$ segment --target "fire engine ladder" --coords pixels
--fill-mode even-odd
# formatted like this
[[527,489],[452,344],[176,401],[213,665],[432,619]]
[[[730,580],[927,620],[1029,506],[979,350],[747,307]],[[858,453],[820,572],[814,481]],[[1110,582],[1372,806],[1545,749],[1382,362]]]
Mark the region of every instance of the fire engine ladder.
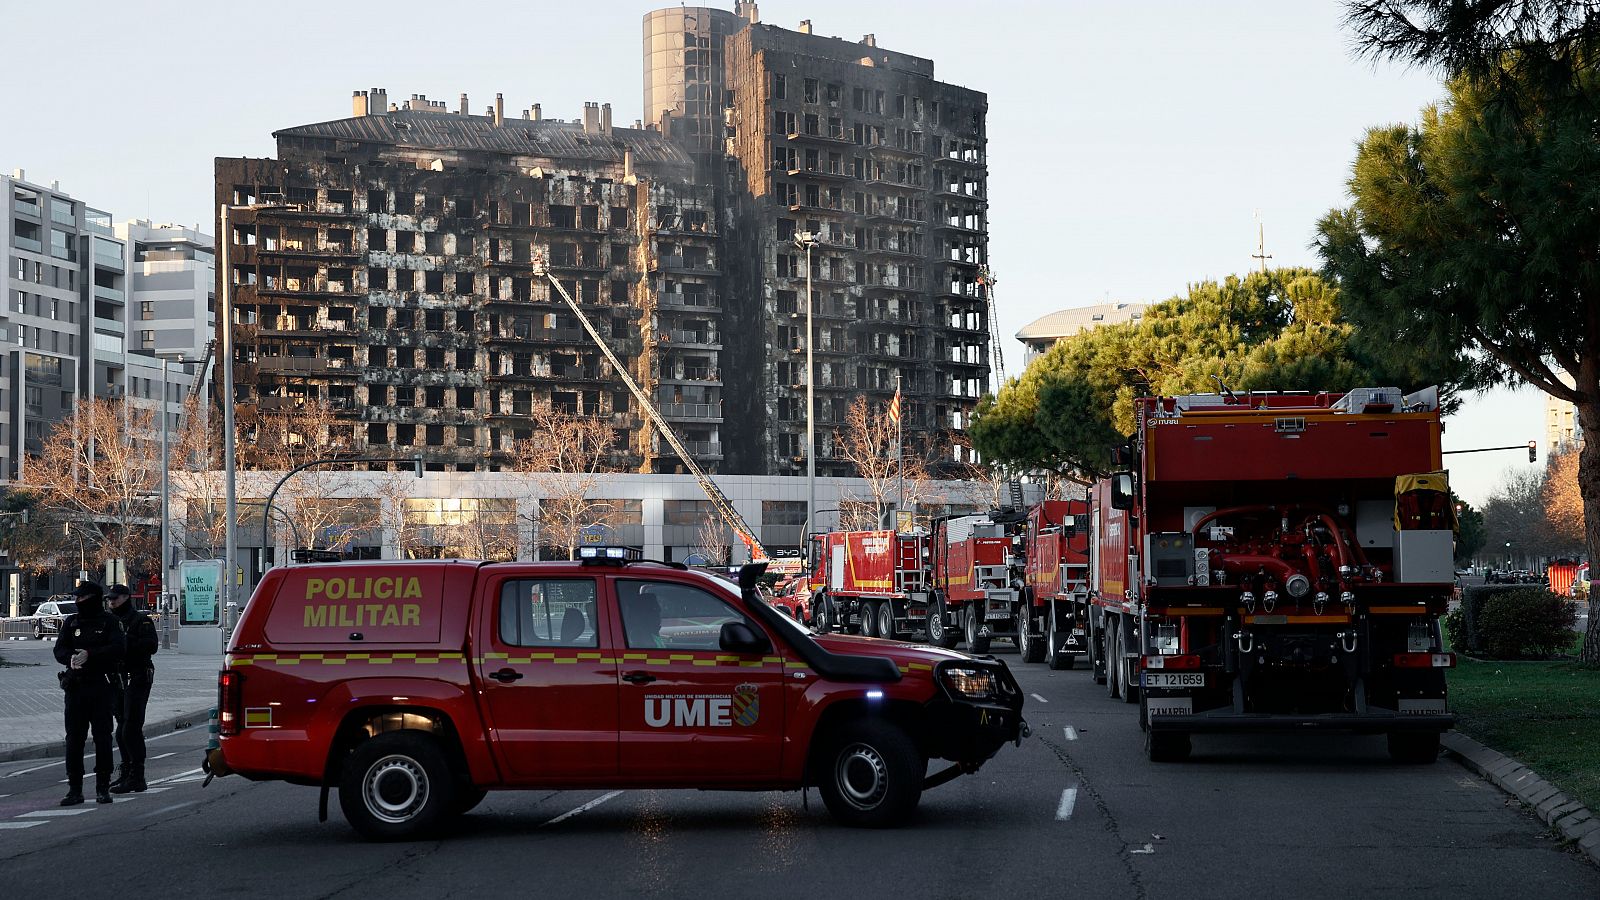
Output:
[[996,280],[991,269],[986,265],[979,270],[978,283],[983,286],[986,302],[987,329],[993,355],[996,372],[995,389],[997,393],[1004,385],[1006,380],[1001,337],[999,333],[999,326],[993,293]]
[[533,275],[545,277],[558,293],[626,385],[651,422],[695,477],[717,513],[732,530],[737,538],[749,549],[752,561],[763,561],[769,558],[767,553],[743,518],[683,445],[673,429],[660,414],[651,398],[641,389],[582,310],[555,276],[551,274],[543,260],[533,262]]
[[198,369],[190,386],[189,396],[190,400],[200,394],[205,384],[210,364],[214,356],[216,340],[210,340],[207,344],[201,356]]

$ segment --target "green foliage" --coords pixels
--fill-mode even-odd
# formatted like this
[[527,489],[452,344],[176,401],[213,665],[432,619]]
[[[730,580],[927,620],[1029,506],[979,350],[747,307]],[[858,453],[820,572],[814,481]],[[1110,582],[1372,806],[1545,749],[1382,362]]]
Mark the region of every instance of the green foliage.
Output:
[[989,461],[1016,468],[1104,472],[1110,467],[1110,450],[1133,432],[1134,402],[1138,397],[1216,391],[1218,378],[1231,389],[1340,390],[1366,385],[1424,386],[1434,382],[1417,374],[1419,367],[1378,366],[1356,348],[1353,328],[1344,318],[1338,287],[1311,270],[1288,268],[1192,285],[1187,293],[1151,307],[1140,323],[1108,325],[1061,340],[996,397],[979,405],[970,432],[975,446]]
[[1458,531],[1455,544],[1454,559],[1458,566],[1470,565],[1475,556],[1486,544],[1487,536],[1484,513],[1461,499],[1452,492],[1452,499],[1457,506]]
[[1464,652],[1473,653],[1483,653],[1484,649],[1480,624],[1482,610],[1489,598],[1496,595],[1516,592],[1526,589],[1517,585],[1492,585],[1483,584],[1464,587],[1460,608],[1462,629],[1461,636],[1451,635],[1452,645]]
[[1575,606],[1567,600],[1545,589],[1523,588],[1489,596],[1478,616],[1477,631],[1485,652],[1494,659],[1548,659],[1571,644],[1574,637]]
[[1448,613],[1443,621],[1444,630],[1450,649],[1466,652],[1470,647],[1466,615],[1466,608],[1464,603]]

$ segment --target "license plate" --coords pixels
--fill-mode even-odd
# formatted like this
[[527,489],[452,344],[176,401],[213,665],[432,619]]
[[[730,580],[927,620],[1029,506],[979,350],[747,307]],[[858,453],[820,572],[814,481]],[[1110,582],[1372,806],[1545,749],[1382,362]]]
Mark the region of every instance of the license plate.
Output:
[[986,619],[992,620],[1001,619],[1008,619],[1012,617],[1008,608],[1002,607],[1001,608],[988,610],[986,614]]
[[1204,673],[1178,673],[1144,672],[1144,686],[1152,688],[1195,688],[1204,687],[1205,683]]

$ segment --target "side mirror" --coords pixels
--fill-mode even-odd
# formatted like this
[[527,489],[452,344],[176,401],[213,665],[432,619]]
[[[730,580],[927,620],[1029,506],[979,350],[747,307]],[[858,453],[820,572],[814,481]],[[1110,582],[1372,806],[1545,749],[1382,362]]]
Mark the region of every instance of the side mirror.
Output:
[[772,645],[766,636],[757,632],[745,622],[727,622],[720,628],[719,645],[722,650],[732,653],[749,654],[765,653],[771,649]]
[[1134,487],[1132,474],[1128,472],[1121,472],[1111,475],[1111,505],[1114,509],[1125,510],[1133,509],[1134,504]]

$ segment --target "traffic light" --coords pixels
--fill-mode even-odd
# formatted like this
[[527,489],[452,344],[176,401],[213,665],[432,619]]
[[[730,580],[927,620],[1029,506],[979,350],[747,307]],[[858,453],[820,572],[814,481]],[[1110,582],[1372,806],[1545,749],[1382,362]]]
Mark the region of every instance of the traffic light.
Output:
[[1531,463],[1536,462],[1537,457],[1536,448],[1536,441],[1530,440],[1527,444],[1529,462]]

